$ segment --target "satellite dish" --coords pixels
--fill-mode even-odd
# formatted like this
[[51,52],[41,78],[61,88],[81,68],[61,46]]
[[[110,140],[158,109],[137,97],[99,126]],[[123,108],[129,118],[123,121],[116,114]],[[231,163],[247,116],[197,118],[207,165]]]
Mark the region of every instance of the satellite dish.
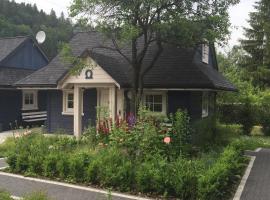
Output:
[[36,35],[36,39],[39,45],[40,44],[41,44],[45,41],[46,37],[46,33],[43,31],[39,31]]

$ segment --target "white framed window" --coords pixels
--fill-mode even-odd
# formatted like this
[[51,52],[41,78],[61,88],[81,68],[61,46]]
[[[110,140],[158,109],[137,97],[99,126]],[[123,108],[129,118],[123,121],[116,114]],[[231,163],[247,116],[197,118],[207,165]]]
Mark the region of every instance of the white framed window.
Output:
[[[65,115],[73,115],[74,113],[74,91],[72,90],[64,90],[63,93],[63,110],[62,114]],[[83,101],[82,99],[81,103],[82,111],[83,109]],[[83,96],[83,92],[81,92],[81,100]],[[83,113],[82,114],[83,116]]]
[[202,62],[207,63],[205,64],[209,64],[209,45],[205,44],[202,44]]
[[37,110],[38,108],[38,92],[35,90],[23,90],[22,101],[22,110]]
[[202,118],[207,117],[209,114],[209,93],[207,92],[203,92],[202,97]]
[[146,107],[151,111],[157,113],[162,113],[166,114],[167,110],[167,106],[166,101],[167,103],[166,93],[156,92],[146,92],[144,96],[144,102]]

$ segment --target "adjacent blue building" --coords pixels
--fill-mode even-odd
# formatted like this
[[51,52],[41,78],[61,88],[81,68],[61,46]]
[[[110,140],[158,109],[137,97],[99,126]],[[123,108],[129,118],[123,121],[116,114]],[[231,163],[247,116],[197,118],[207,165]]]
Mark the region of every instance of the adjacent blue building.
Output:
[[17,89],[14,83],[28,76],[37,70],[47,65],[48,63],[48,59],[44,53],[40,48],[36,42],[30,37],[11,37],[9,38],[0,38],[0,131],[7,130],[15,126],[34,122],[35,118],[31,118],[27,117],[33,115],[26,114],[41,111],[46,111],[46,106],[45,97],[46,93],[42,92],[34,92],[31,90],[25,90],[23,93],[21,90]]

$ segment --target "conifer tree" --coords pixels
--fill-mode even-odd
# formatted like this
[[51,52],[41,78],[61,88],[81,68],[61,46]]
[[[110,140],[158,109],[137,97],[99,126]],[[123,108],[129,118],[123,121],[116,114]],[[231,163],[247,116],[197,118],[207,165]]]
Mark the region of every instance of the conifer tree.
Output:
[[258,3],[257,1],[255,7],[256,11],[251,13],[250,12],[250,17],[249,21],[250,27],[245,29],[245,35],[247,39],[241,40],[241,44],[246,53],[243,65],[247,69],[249,73],[252,77],[254,81],[254,85],[260,86],[262,88],[270,86],[270,0],[260,0]]

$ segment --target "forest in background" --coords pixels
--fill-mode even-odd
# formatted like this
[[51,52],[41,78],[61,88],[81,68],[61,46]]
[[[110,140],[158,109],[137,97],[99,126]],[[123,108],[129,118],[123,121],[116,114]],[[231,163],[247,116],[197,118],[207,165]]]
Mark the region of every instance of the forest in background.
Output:
[[41,30],[45,31],[47,36],[45,43],[41,45],[42,48],[46,53],[50,59],[56,55],[59,43],[62,42],[66,42],[70,39],[73,34],[73,27],[72,23],[69,18],[65,18],[63,12],[59,18],[53,9],[51,10],[50,14],[46,14],[43,10],[39,10],[35,4],[34,5],[23,3],[17,3],[14,1],[4,0],[0,0],[0,37],[8,37],[29,35],[35,37],[36,33]]

